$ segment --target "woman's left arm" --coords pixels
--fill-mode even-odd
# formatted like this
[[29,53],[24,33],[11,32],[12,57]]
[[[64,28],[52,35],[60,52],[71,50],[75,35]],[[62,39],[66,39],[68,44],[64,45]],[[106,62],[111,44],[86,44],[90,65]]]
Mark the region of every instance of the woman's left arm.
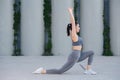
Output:
[[70,16],[70,22],[72,23],[72,27],[71,36],[72,39],[75,43],[78,39],[78,37],[76,33],[75,22],[74,16],[73,13],[73,9],[72,8],[68,8],[68,9]]

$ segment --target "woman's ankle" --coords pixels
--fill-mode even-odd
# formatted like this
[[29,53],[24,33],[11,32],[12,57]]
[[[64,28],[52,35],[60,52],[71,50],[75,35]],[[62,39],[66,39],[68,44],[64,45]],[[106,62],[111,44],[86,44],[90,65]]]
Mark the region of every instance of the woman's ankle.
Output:
[[46,70],[44,68],[41,72],[41,74],[46,74]]
[[88,70],[91,69],[91,65],[87,65],[86,69]]

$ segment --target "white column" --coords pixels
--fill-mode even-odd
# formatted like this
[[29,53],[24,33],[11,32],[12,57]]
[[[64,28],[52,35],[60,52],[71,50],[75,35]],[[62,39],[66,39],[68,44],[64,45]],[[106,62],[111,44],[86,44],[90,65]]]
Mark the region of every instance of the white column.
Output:
[[73,7],[73,0],[52,0],[52,45],[53,43],[52,53],[56,55],[67,55],[71,53],[71,46],[72,48],[71,43],[71,41],[69,37],[67,37],[66,31],[67,25],[70,21],[68,10],[68,7]]
[[120,0],[110,0],[110,31],[111,35],[110,33],[111,41],[111,46],[113,54],[117,56],[118,54],[120,57]]
[[43,0],[21,0],[21,40],[22,54],[26,56],[34,56],[41,55],[43,53],[44,49],[43,44],[44,46],[44,33],[43,18]]
[[103,50],[103,17],[102,19],[103,11],[103,0],[90,0],[92,1],[85,0],[81,0],[81,18],[80,16],[81,20],[81,26],[80,24],[81,28],[81,36],[83,37],[84,45],[84,51],[93,50],[95,53],[95,55],[101,55]]
[[13,0],[0,0],[0,55],[3,56],[8,56],[12,55],[13,51]]

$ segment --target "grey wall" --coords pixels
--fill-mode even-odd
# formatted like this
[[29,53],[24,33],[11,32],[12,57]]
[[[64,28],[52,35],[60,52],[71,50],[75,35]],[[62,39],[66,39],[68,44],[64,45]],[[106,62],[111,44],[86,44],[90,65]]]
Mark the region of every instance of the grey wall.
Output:
[[12,55],[13,51],[13,0],[0,0],[0,56],[8,56]]
[[71,47],[72,47],[70,38],[68,36],[67,38],[66,29],[67,25],[70,21],[68,10],[68,7],[73,7],[73,1],[71,0],[52,0],[52,39],[53,47],[52,52],[56,55],[68,55],[71,51]]
[[81,18],[80,16],[81,22],[81,36],[83,37],[84,43],[84,51],[93,50],[95,53],[95,55],[101,55],[103,50],[103,21],[102,17],[103,13],[103,1],[101,0],[92,0],[88,2],[88,0],[81,0]]
[[[41,55],[44,51],[44,35],[43,16],[43,0],[28,0],[30,1],[24,0],[20,0],[22,1],[21,8],[21,42],[22,54],[26,56],[37,56]],[[95,55],[101,55],[103,50],[103,22],[102,18],[103,12],[103,0],[92,0],[88,2],[88,0],[81,0],[80,5],[81,3],[80,14],[81,12],[80,16],[81,24],[80,22],[81,30],[81,36],[83,37],[84,43],[84,51],[93,50],[95,53]],[[73,0],[52,0],[52,42],[53,44],[52,53],[56,55],[69,55],[70,52],[71,54],[72,49],[71,40],[66,34],[66,27],[69,22],[69,17],[68,10],[67,12],[68,7],[73,7]],[[1,56],[6,55],[10,56],[13,52],[13,5],[13,0],[0,0],[0,54]],[[110,24],[111,32],[110,36],[111,40],[111,45],[112,51],[114,54],[115,55],[120,55],[120,36],[119,38],[120,30],[119,32],[120,28],[120,0],[111,0],[110,7]]]
[[31,55],[37,56],[42,54],[44,50],[44,46],[43,48],[44,42],[44,34],[43,19],[43,0],[20,0],[22,1],[21,4],[22,2],[21,7],[21,46],[22,54],[28,56],[33,56]]
[[112,47],[111,45],[112,51],[114,54],[114,55],[118,56],[119,55],[120,57],[120,0],[111,0],[110,7],[110,12],[111,10],[110,15],[110,24],[111,36],[110,34],[111,39],[111,43]]

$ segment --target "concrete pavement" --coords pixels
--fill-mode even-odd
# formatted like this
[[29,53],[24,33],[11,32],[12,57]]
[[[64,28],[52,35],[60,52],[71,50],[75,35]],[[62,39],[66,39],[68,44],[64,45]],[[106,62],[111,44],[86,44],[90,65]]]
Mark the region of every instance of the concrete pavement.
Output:
[[[47,69],[56,68],[60,68],[65,62],[67,58],[67,56],[47,56],[49,57],[41,56],[20,56],[16,57],[12,56],[0,56],[0,80],[119,80],[120,78],[120,56],[107,57],[103,56],[95,56],[94,59],[92,66],[93,70],[95,70],[97,73],[97,75],[85,75],[83,74],[84,70],[79,66],[79,63],[78,63],[71,69],[63,74],[47,74],[43,75],[39,74],[32,74],[32,72],[36,69],[40,67],[43,67]],[[85,66],[87,62],[87,59],[81,62],[80,63],[81,64]]]

